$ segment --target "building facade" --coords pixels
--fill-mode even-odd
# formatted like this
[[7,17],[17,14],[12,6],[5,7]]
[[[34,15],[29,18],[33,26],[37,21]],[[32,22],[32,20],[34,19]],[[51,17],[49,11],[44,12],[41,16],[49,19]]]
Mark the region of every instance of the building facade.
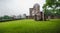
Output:
[[30,18],[32,18],[36,20],[44,20],[44,13],[40,11],[40,6],[37,2],[33,7],[33,8],[28,9],[30,10]]

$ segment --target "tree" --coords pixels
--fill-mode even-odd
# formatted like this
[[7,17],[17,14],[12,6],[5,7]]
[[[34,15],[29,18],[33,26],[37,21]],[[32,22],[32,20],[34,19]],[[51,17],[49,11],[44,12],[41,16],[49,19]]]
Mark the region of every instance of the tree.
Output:
[[9,17],[10,16],[6,15],[2,18],[7,19],[9,19]]
[[[44,11],[46,15],[48,14],[49,15],[50,14],[54,16],[56,15],[60,15],[60,0],[46,0],[46,2],[43,7]],[[50,9],[47,8],[52,8]]]

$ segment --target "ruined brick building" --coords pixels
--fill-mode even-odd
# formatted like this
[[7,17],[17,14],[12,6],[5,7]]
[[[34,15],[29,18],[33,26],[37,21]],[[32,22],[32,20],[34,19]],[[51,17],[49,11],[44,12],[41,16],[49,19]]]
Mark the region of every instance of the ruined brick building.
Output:
[[40,9],[40,5],[37,3],[33,6],[34,7],[29,9],[30,13],[30,17],[31,19],[40,20],[44,20],[44,12],[42,11],[41,13]]

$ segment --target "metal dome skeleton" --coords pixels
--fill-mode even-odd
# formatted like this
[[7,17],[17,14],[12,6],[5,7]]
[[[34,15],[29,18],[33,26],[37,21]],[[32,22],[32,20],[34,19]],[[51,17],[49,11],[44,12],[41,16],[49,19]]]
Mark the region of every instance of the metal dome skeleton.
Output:
[[38,14],[40,11],[40,6],[37,2],[33,7],[32,15],[33,14],[34,15],[38,15]]

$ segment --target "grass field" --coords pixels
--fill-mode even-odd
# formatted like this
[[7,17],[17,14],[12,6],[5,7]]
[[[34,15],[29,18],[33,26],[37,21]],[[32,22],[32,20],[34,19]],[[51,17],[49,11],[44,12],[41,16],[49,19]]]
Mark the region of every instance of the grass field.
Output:
[[60,33],[60,19],[52,19],[49,21],[35,21],[31,19],[27,19],[25,20],[18,20],[5,22],[0,22],[0,33]]

